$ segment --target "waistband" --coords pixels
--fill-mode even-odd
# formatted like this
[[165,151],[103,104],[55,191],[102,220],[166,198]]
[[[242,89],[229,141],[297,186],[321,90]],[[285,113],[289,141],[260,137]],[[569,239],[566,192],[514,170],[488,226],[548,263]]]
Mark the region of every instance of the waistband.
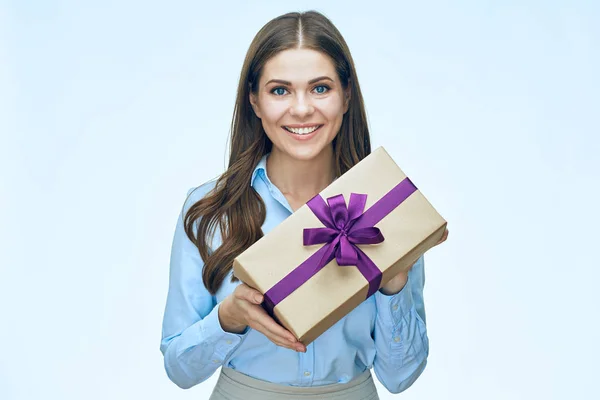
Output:
[[360,375],[348,382],[328,385],[304,387],[282,385],[264,381],[251,377],[229,368],[222,368],[212,398],[238,400],[253,400],[258,399],[262,400],[307,399],[348,400],[374,400],[378,399],[377,393],[370,370],[368,369]]

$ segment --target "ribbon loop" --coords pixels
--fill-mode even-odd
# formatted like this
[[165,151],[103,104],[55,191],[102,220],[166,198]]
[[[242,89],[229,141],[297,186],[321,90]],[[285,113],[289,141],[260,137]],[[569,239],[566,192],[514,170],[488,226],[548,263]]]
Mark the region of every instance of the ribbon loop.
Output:
[[379,228],[373,227],[368,227],[364,228],[356,229],[349,233],[348,236],[349,241],[356,244],[376,244],[380,243],[384,241],[384,237]]
[[366,203],[367,195],[363,194],[351,193],[348,207],[349,217],[350,221],[354,221],[363,214]]
[[327,228],[312,228],[304,229],[303,234],[303,242],[304,246],[318,244],[329,243],[338,235],[338,231],[334,229],[325,227]]
[[348,209],[347,209],[344,197],[340,194],[327,199],[331,215],[333,219],[335,229],[340,230],[344,229],[348,221]]

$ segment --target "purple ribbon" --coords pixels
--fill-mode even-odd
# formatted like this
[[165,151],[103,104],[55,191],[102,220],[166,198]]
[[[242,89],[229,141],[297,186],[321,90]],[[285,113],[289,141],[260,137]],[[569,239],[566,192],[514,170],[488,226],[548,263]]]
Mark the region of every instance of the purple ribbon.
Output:
[[327,198],[327,202],[318,194],[306,204],[326,227],[304,229],[303,236],[304,246],[326,243],[320,249],[287,275],[264,294],[264,308],[272,316],[274,307],[312,277],[321,269],[335,258],[339,266],[356,266],[369,283],[367,298],[374,294],[380,287],[382,275],[381,271],[373,262],[357,245],[362,244],[375,244],[383,242],[384,238],[379,229],[374,226],[418,189],[416,187],[409,178],[405,178],[371,207],[364,212],[367,195],[351,193],[348,207],[342,194]]

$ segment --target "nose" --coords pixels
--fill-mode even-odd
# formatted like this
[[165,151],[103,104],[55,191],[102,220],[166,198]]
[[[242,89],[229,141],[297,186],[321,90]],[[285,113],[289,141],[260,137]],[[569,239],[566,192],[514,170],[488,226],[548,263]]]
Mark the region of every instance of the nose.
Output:
[[290,115],[302,118],[313,113],[315,109],[311,103],[310,99],[303,95],[295,96],[293,103],[289,109]]

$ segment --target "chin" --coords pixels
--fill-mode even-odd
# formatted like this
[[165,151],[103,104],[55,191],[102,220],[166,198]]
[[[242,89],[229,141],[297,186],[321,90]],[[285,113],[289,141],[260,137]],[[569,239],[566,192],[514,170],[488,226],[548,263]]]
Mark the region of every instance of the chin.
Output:
[[297,147],[289,150],[288,154],[295,159],[301,161],[309,161],[318,157],[323,151],[327,150],[328,146],[331,146],[331,144],[324,146],[313,146],[302,148]]

